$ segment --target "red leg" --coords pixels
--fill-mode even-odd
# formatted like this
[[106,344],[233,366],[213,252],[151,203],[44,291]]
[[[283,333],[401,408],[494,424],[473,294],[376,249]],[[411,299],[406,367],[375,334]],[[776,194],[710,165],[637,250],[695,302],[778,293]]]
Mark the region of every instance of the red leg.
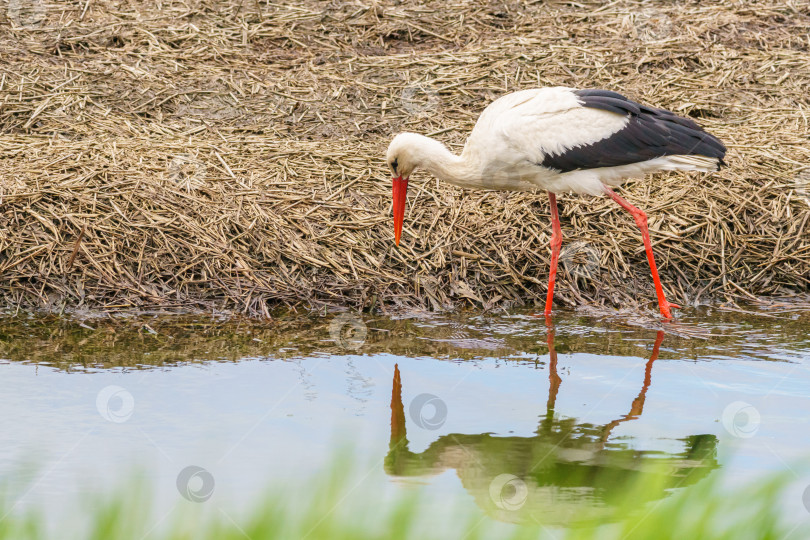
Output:
[[655,286],[660,311],[663,316],[668,319],[672,318],[671,308],[680,308],[680,306],[670,303],[666,300],[657,270],[650,241],[647,225],[647,217],[645,213],[632,205],[610,189],[608,186],[604,186],[605,193],[625,209],[634,217],[635,221],[641,232],[647,256]]
[[561,230],[555,193],[548,191],[552,222],[552,230],[551,243],[552,253],[546,303],[544,314],[549,315],[552,309],[553,297],[559,255],[562,239]]

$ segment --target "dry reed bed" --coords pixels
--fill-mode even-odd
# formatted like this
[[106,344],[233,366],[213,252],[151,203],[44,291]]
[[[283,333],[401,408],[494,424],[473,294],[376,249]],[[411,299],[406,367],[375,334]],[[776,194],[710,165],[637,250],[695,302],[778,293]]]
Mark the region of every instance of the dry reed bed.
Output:
[[[432,133],[458,151],[482,107],[504,92],[541,85],[608,88],[692,116],[727,143],[729,168],[713,175],[667,174],[626,186],[626,197],[647,211],[662,277],[675,302],[692,303],[707,299],[806,295],[810,286],[810,151],[807,89],[810,85],[810,4],[641,3],[425,2],[421,4],[302,2],[285,6],[258,2],[114,2],[103,0],[54,5],[36,0],[7,0],[6,23],[0,25],[0,290],[6,305],[55,310],[214,309],[266,316],[278,304],[426,307],[444,309],[466,303],[487,307],[535,302],[544,298],[550,228],[545,196],[465,191],[415,174],[402,247],[393,248],[390,218],[390,180],[381,157],[392,134],[404,130]],[[652,306],[652,289],[640,239],[632,219],[606,200],[566,196],[561,201],[564,243],[583,249],[568,252],[557,296],[559,302]]]

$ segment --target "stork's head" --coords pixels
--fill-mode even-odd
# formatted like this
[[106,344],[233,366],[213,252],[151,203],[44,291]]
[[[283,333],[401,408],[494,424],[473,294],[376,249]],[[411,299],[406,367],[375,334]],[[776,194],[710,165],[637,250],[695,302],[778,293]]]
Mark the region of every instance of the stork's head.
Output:
[[419,141],[424,137],[411,133],[399,133],[390,143],[387,152],[386,159],[393,176],[393,210],[395,234],[395,241],[398,246],[400,240],[404,217],[408,180],[411,174],[419,165]]
[[392,140],[385,157],[394,179],[394,240],[399,246],[399,239],[402,234],[402,223],[405,217],[405,195],[408,190],[408,179],[417,167],[424,167],[427,171],[435,174],[437,156],[447,155],[453,157],[443,144],[428,137],[414,133],[401,133]]
[[413,171],[420,165],[421,155],[421,148],[424,144],[425,137],[414,133],[406,133],[397,134],[389,145],[386,158],[389,166],[395,178],[400,176],[407,179]]
[[402,224],[405,219],[405,197],[408,191],[408,179],[419,164],[417,159],[418,140],[421,136],[414,133],[401,133],[392,140],[385,157],[394,179],[394,186],[393,190],[394,198],[394,241],[399,246],[399,239],[402,234]]

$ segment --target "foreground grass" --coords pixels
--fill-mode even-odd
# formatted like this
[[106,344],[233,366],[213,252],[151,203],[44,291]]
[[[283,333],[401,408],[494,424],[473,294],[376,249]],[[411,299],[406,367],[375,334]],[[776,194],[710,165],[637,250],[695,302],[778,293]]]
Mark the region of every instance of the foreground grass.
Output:
[[638,540],[645,539],[782,540],[808,538],[809,527],[785,523],[777,505],[787,492],[789,477],[779,476],[730,492],[720,487],[721,472],[711,478],[651,503],[639,506],[635,501],[651,499],[649,492],[657,493],[663,484],[647,479],[643,485],[631,486],[608,518],[575,528],[551,527],[524,517],[519,510],[500,512],[494,519],[463,496],[450,500],[429,495],[419,488],[400,490],[390,497],[370,492],[357,483],[350,467],[336,465],[324,475],[296,486],[274,487],[250,510],[237,517],[225,510],[221,500],[190,502],[183,499],[171,508],[154,508],[151,491],[141,482],[88,504],[77,521],[81,526],[74,528],[61,523],[55,526],[43,511],[0,512],[0,539],[78,538],[96,540],[121,539],[191,540],[350,539],[424,540],[458,538],[469,540],[500,538],[516,540],[540,538],[567,540]]

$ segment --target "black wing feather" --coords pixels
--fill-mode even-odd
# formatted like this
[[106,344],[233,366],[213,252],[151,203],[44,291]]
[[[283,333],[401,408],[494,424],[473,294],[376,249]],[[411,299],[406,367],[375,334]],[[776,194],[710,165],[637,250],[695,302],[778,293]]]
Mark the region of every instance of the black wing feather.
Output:
[[667,110],[650,107],[632,101],[616,92],[596,89],[574,91],[583,106],[607,111],[628,116],[629,120],[624,128],[606,138],[591,144],[574,147],[559,154],[548,154],[540,165],[564,172],[582,169],[627,165],[669,155],[698,155],[715,158],[722,164],[727,149],[717,138],[705,131],[693,119],[680,116]]

